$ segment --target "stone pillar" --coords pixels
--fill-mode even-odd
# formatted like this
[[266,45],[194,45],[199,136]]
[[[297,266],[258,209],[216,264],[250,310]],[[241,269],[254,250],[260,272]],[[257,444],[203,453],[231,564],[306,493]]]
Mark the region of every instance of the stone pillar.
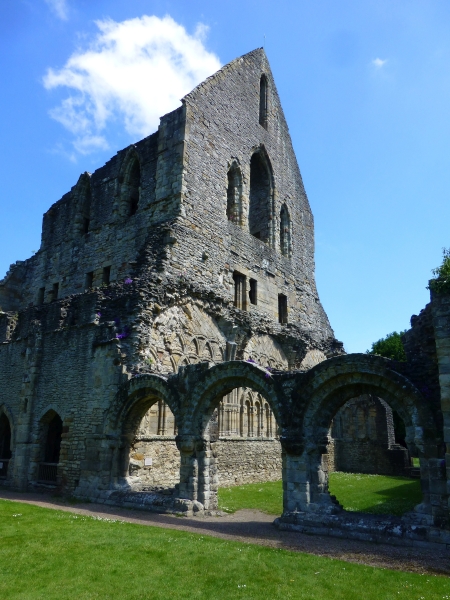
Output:
[[215,450],[216,442],[204,439],[197,443],[198,471],[198,501],[203,505],[206,510],[213,510],[218,508],[218,481],[216,465],[216,452]]
[[432,294],[431,302],[436,349],[438,364],[441,405],[443,420],[443,435],[446,449],[444,458],[437,457],[428,460],[429,489],[433,518],[436,525],[448,523],[450,515],[449,509],[450,487],[450,295]]
[[180,498],[191,500],[197,500],[198,492],[198,463],[196,453],[196,441],[194,436],[186,435],[176,435],[176,442],[180,454],[180,472],[179,495]]
[[29,345],[26,350],[25,356],[23,381],[20,393],[20,414],[16,426],[15,437],[14,460],[12,478],[12,487],[21,491],[26,491],[31,471],[38,469],[36,463],[32,464],[31,461],[33,446],[32,439],[32,427],[34,411],[35,392],[39,375],[42,356],[40,331],[29,337]]
[[339,505],[334,502],[328,491],[328,476],[326,461],[322,461],[322,456],[318,451],[309,453],[304,450],[299,440],[300,436],[291,437],[281,436],[280,440],[282,445],[283,509],[284,513],[301,512],[334,512],[339,509]]

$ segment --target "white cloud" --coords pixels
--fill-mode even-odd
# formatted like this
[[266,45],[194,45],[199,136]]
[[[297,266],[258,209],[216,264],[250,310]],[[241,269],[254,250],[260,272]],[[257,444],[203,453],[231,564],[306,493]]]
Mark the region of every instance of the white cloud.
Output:
[[377,59],[372,60],[372,65],[374,65],[376,69],[380,69],[387,63],[387,59],[383,60],[379,58],[375,58]]
[[96,22],[99,32],[88,48],[75,52],[60,71],[49,68],[43,80],[46,89],[66,87],[73,91],[60,105],[51,110],[50,114],[74,135],[74,147],[79,152],[85,154],[97,149],[107,147],[107,126],[113,122],[121,122],[130,135],[145,136],[156,130],[159,124],[159,117],[179,106],[181,98],[200,82],[220,68],[221,64],[216,56],[205,49],[203,42],[208,29],[203,25],[198,25],[194,35],[189,35],[184,28],[170,17],[143,16],[118,23],[109,19]]
[[58,17],[63,20],[68,20],[68,7],[67,0],[45,0],[46,2]]

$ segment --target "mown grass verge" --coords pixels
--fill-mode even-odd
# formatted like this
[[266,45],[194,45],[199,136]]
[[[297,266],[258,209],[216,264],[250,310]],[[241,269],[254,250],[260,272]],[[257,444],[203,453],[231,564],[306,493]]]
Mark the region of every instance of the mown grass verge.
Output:
[[[353,511],[360,511],[375,514],[385,514],[400,515],[413,509],[415,505],[421,502],[421,494],[420,481],[416,479],[376,475],[355,474],[336,472],[330,474],[329,483],[330,493],[334,494],[346,510]],[[269,514],[278,515],[282,514],[282,485],[279,481],[243,485],[219,489],[219,507],[226,512],[234,512],[241,509],[256,509]]]
[[104,600],[231,599],[240,598],[260,600],[289,599],[321,600],[328,598],[347,600],[396,600],[416,598],[441,598],[450,595],[450,581],[444,577],[396,572],[304,554],[229,541],[178,531],[81,516],[9,501],[0,500],[0,598],[11,600]]

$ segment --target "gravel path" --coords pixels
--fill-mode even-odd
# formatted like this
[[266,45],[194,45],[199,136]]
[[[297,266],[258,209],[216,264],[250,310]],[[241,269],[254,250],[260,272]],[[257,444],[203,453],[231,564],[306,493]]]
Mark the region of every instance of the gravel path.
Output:
[[13,500],[52,509],[62,510],[78,514],[117,519],[142,525],[148,525],[180,530],[219,538],[313,554],[320,556],[331,557],[347,561],[379,567],[418,573],[450,575],[450,553],[444,549],[440,552],[433,549],[400,547],[327,537],[310,535],[294,532],[280,531],[272,525],[275,516],[252,510],[240,510],[235,513],[221,516],[189,518],[114,507],[90,503],[69,504],[66,500],[42,494],[22,493],[0,490],[0,499]]

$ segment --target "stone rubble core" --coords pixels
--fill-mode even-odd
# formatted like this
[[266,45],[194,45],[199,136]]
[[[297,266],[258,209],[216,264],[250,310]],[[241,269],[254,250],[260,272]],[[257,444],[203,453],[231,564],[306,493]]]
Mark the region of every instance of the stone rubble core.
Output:
[[[391,521],[406,530],[419,520],[421,540],[447,542],[449,517],[446,443],[450,443],[449,299],[436,297],[414,321],[404,340],[408,361],[403,364],[368,355],[344,355],[343,345],[335,339],[315,286],[313,219],[268,61],[262,48],[232,61],[182,99],[181,107],[162,117],[157,132],[121,151],[94,173],[82,173],[76,185],[44,214],[41,247],[30,259],[13,264],[0,286],[0,484],[18,490],[46,488],[99,502],[187,514],[216,512],[218,485],[283,479],[284,510],[277,522],[282,527],[297,527],[346,536],[366,535],[364,526],[349,525],[355,517],[344,512],[328,492],[328,448],[333,417],[350,400],[361,397],[382,398],[405,422],[408,450],[419,459],[423,501],[412,515]],[[392,527],[385,528],[384,541],[393,540]]]

